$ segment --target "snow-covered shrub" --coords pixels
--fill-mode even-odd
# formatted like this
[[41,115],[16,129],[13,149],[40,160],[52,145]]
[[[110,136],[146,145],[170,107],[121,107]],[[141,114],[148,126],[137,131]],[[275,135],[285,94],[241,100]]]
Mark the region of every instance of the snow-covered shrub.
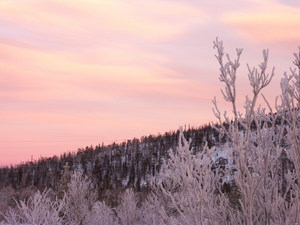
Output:
[[[274,67],[269,75],[266,71],[268,60],[268,50],[263,50],[263,60],[258,69],[248,67],[250,85],[252,89],[252,97],[246,97],[244,108],[244,115],[239,111],[236,104],[237,95],[236,88],[236,78],[237,70],[240,64],[239,61],[242,50],[237,48],[237,58],[232,61],[228,54],[224,60],[225,53],[222,42],[217,39],[214,43],[214,48],[218,49],[216,57],[220,65],[220,81],[225,84],[225,88],[222,92],[224,99],[231,103],[234,117],[233,119],[227,116],[226,112],[222,115],[217,106],[216,99],[213,100],[214,108],[214,113],[220,125],[216,126],[220,134],[226,135],[229,140],[233,151],[232,160],[234,163],[234,172],[232,176],[240,194],[240,210],[233,211],[233,215],[228,219],[238,224],[295,224],[300,222],[297,211],[299,207],[299,188],[297,182],[300,178],[299,123],[298,117],[299,109],[299,99],[300,81],[299,77],[300,65],[299,54],[295,54],[296,59],[294,63],[298,68],[298,72],[291,70],[292,75],[284,77],[281,83],[282,93],[281,98],[281,103],[277,102],[276,107],[276,112],[273,111],[267,100],[263,97],[268,107],[270,114],[267,115],[266,109],[255,106],[260,93],[271,81],[274,74]],[[290,160],[295,165],[295,169],[290,169],[283,172],[284,168],[280,162],[280,157],[283,152],[287,152]],[[224,121],[227,126],[224,126]]]
[[[224,99],[232,105],[233,118],[228,117],[227,112],[221,113],[215,99],[213,100],[214,108],[214,113],[219,122],[215,126],[221,137],[225,135],[227,140],[225,151],[219,152],[222,147],[218,146],[211,150],[205,146],[201,153],[193,154],[189,143],[180,130],[178,149],[170,153],[170,157],[155,184],[153,198],[156,205],[158,201],[163,206],[163,210],[148,210],[151,214],[148,220],[160,218],[157,223],[176,224],[244,224],[248,225],[257,224],[300,224],[298,213],[300,201],[300,123],[299,109],[300,97],[300,53],[295,55],[295,61],[296,69],[291,69],[291,75],[285,75],[281,82],[282,94],[276,104],[275,111],[270,107],[269,103],[263,95],[268,109],[257,106],[257,101],[262,90],[269,85],[274,75],[274,68],[267,74],[268,50],[263,50],[263,60],[258,68],[251,68],[248,64],[248,76],[252,93],[251,97],[247,96],[244,107],[244,112],[239,111],[237,104],[236,82],[242,49],[236,49],[237,57],[233,60],[224,51],[223,43],[217,39],[214,43],[214,47],[217,51],[216,57],[220,65],[220,81],[226,85],[222,92]],[[226,151],[224,159],[227,165],[220,167],[218,159]],[[230,186],[224,194],[223,183]]]
[[95,225],[113,225],[117,224],[113,210],[109,207],[103,202],[99,202],[99,201],[95,203],[92,208],[92,212],[86,217],[84,224],[90,225],[88,224]]
[[4,219],[5,220],[1,221],[0,225],[4,225],[11,224],[17,225],[20,224],[20,217],[17,211],[17,210],[10,208],[3,214]]
[[135,194],[132,189],[127,189],[122,197],[121,201],[119,205],[116,209],[117,216],[119,220],[120,224],[125,225],[138,224],[139,216],[139,210],[137,206],[137,199]]
[[[194,155],[189,143],[184,137],[182,129],[180,130],[178,146],[177,150],[170,153],[170,157],[166,165],[165,169],[161,171],[159,178],[154,187],[155,194],[164,207],[163,214],[160,213],[161,209],[156,212],[156,216],[160,216],[161,221],[169,220],[168,223],[173,224],[206,224],[211,221],[221,224],[222,219],[226,214],[226,212],[228,201],[220,201],[221,193],[218,185],[220,177],[217,168],[214,172],[211,168],[212,164],[209,148],[205,147],[202,152]],[[167,214],[168,218],[165,218]]]
[[64,198],[64,206],[62,210],[66,224],[82,224],[91,212],[93,204],[97,201],[97,195],[95,191],[91,189],[91,184],[87,176],[84,175],[82,170],[78,170],[71,173],[70,183],[68,183]]
[[63,168],[63,172],[62,170],[61,175],[60,181],[57,188],[57,196],[61,199],[62,199],[65,193],[65,192],[68,188],[68,184],[70,183],[71,177],[70,167],[67,161]]
[[8,224],[25,224],[38,225],[43,224],[47,225],[58,224],[56,225],[62,224],[62,219],[59,214],[62,207],[61,201],[52,201],[48,196],[49,190],[46,190],[41,193],[40,190],[26,201],[17,202],[17,208],[8,210],[4,215],[4,222]]
[[144,201],[142,206],[140,210],[140,224],[146,225],[150,225],[154,224],[159,225],[164,225],[169,223],[170,219],[168,214],[164,206],[166,204],[162,204],[162,200],[160,195],[159,197],[156,193],[152,193],[152,194],[148,196],[146,200]]
[[8,186],[0,189],[0,222],[3,218],[1,212],[3,213],[7,211],[10,208],[8,207],[15,204],[15,202],[13,200],[13,199],[16,195],[16,191],[10,186]]

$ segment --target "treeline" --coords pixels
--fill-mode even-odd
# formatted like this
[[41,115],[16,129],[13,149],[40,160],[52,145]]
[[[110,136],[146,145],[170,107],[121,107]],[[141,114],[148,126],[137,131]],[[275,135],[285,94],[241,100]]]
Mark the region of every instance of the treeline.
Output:
[[[58,157],[42,158],[36,161],[28,162],[15,166],[6,167],[0,168],[0,188],[10,186],[17,190],[32,186],[42,190],[47,187],[56,190],[59,184],[61,178],[61,174],[67,162],[71,170],[82,169],[87,176],[91,178],[92,185],[100,191],[109,189],[126,188],[131,187],[138,191],[142,188],[147,186],[147,180],[159,172],[164,160],[168,158],[168,153],[171,149],[175,151],[178,141],[179,131],[171,131],[163,134],[145,136],[138,139],[136,138],[119,143],[115,143],[106,146],[100,145],[78,149],[77,153],[65,153]],[[209,125],[199,127],[189,127],[184,130],[184,135],[192,140],[191,145],[195,152],[200,151],[205,143],[210,147],[220,142],[218,133]]]

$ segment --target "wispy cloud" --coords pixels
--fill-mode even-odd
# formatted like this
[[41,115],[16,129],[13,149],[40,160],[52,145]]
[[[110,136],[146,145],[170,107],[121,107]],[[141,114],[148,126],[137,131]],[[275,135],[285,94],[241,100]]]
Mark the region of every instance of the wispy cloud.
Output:
[[[218,67],[213,55],[212,42],[216,35],[225,40],[227,49],[244,46],[250,49],[258,43],[274,43],[275,48],[288,41],[293,46],[299,39],[299,8],[280,1],[232,0],[230,4],[224,1],[167,0],[157,1],[88,0],[84,1],[58,0],[22,0],[0,1],[0,126],[0,160],[14,162],[30,159],[31,154],[35,157],[60,153],[66,150],[74,150],[85,145],[128,139],[132,137],[174,129],[183,124],[188,123],[199,125],[213,120],[210,98],[217,94],[220,87],[217,83]],[[8,149],[13,153],[23,155],[18,159],[3,153]],[[276,62],[283,62],[282,53],[276,52]],[[241,73],[240,80],[245,83],[247,79],[246,73]],[[287,50],[285,44],[280,51]],[[249,63],[254,64],[252,57]]]
[[228,25],[234,29],[239,36],[245,39],[250,42],[267,44],[274,43],[292,42],[295,44],[299,44],[300,32],[299,28],[300,26],[300,8],[295,8],[290,6],[284,5],[271,1],[262,2],[255,7],[241,12],[236,11],[226,13],[223,18],[224,23]]

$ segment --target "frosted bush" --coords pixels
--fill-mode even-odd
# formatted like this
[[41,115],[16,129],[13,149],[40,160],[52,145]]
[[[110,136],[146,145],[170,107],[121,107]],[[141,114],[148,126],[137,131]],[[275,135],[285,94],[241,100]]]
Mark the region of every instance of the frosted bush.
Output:
[[137,199],[135,194],[132,189],[127,189],[124,194],[119,205],[116,210],[117,216],[119,220],[120,224],[125,225],[137,224],[139,219],[139,210],[137,206]]
[[65,193],[64,202],[64,206],[62,212],[64,214],[64,218],[67,224],[81,224],[84,222],[91,212],[93,204],[97,201],[97,195],[95,191],[91,190],[91,184],[87,176],[84,175],[82,170],[77,170],[71,174],[70,182],[67,186],[67,190]]
[[37,192],[31,197],[26,201],[20,201],[17,205],[17,209],[11,209],[4,215],[5,223],[10,224],[25,224],[38,225],[43,224],[47,225],[54,224],[58,224],[56,225],[62,224],[62,219],[59,214],[62,207],[61,201],[53,201],[47,196],[49,191],[48,189],[43,192]]
[[103,225],[113,225],[118,223],[115,220],[115,216],[113,210],[109,207],[103,202],[99,202],[98,200],[93,206],[91,212],[86,218],[84,224]]
[[[204,147],[203,151],[194,155],[189,143],[184,137],[182,129],[180,129],[178,147],[176,151],[170,153],[170,157],[164,170],[160,174],[161,182],[156,184],[154,189],[166,212],[167,213],[160,217],[165,220],[165,215],[168,214],[169,223],[174,224],[198,224],[207,223],[207,221],[214,221],[218,222],[222,220],[226,206],[222,205],[227,201],[220,202],[218,194],[219,192],[217,183],[218,183],[220,177],[218,172],[211,170],[212,163],[210,157],[208,148]],[[157,212],[156,215],[162,215]]]
[[[270,114],[266,116],[266,109],[255,106],[260,93],[271,81],[275,73],[273,68],[269,74],[267,73],[268,55],[268,50],[263,50],[263,61],[258,68],[251,68],[248,64],[248,75],[252,92],[252,97],[246,97],[243,113],[238,110],[236,104],[236,76],[239,65],[239,60],[242,50],[237,48],[237,58],[232,61],[228,55],[224,53],[223,43],[217,39],[214,43],[214,48],[218,49],[216,57],[220,65],[220,81],[226,85],[222,92],[224,99],[232,104],[233,113],[234,117],[232,121],[227,115],[226,112],[222,115],[217,105],[216,98],[213,102],[214,106],[214,113],[219,122],[220,126],[216,127],[220,133],[227,135],[234,150],[232,159],[235,163],[235,172],[233,176],[234,181],[237,186],[240,193],[240,211],[234,211],[235,223],[252,225],[253,224],[291,224],[291,218],[293,218],[294,224],[299,223],[299,219],[295,210],[298,208],[299,202],[298,198],[299,194],[299,190],[296,180],[300,179],[299,168],[299,125],[296,116],[298,110],[299,101],[297,92],[300,87],[299,82],[297,82],[300,70],[299,55],[295,54],[296,59],[294,63],[298,68],[298,72],[291,68],[292,75],[288,76],[286,74],[281,82],[282,94],[280,98],[281,104],[277,101],[275,113],[263,95],[263,97],[268,107]],[[280,164],[279,158],[283,152],[287,152],[296,168],[288,171],[282,172],[284,168]],[[226,122],[229,127],[224,127],[223,122]]]

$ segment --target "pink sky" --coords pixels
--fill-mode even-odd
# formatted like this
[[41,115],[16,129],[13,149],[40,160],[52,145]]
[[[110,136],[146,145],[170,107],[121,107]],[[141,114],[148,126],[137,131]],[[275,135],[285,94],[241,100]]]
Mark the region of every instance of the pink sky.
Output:
[[299,1],[273,0],[233,0],[229,1],[163,0],[155,1],[143,0],[87,0],[83,1],[65,0],[12,0],[0,2],[0,165],[14,164],[38,158],[61,154],[66,151],[74,151],[78,148],[103,143],[119,142],[144,135],[161,133],[176,129],[181,125],[187,124],[198,126],[215,120],[212,111],[211,99],[215,96],[219,99],[222,109],[229,109],[222,101],[219,91],[222,86],[218,81],[218,68],[211,42],[218,36],[224,41],[226,49],[232,53],[236,47],[244,48],[238,90],[243,97],[249,90],[246,86],[247,82],[246,63],[255,66],[261,62],[261,49],[270,48],[270,65],[276,66],[276,75],[272,85],[264,92],[270,99],[279,94],[279,81],[282,75],[292,64],[292,55],[300,44],[300,5]]

